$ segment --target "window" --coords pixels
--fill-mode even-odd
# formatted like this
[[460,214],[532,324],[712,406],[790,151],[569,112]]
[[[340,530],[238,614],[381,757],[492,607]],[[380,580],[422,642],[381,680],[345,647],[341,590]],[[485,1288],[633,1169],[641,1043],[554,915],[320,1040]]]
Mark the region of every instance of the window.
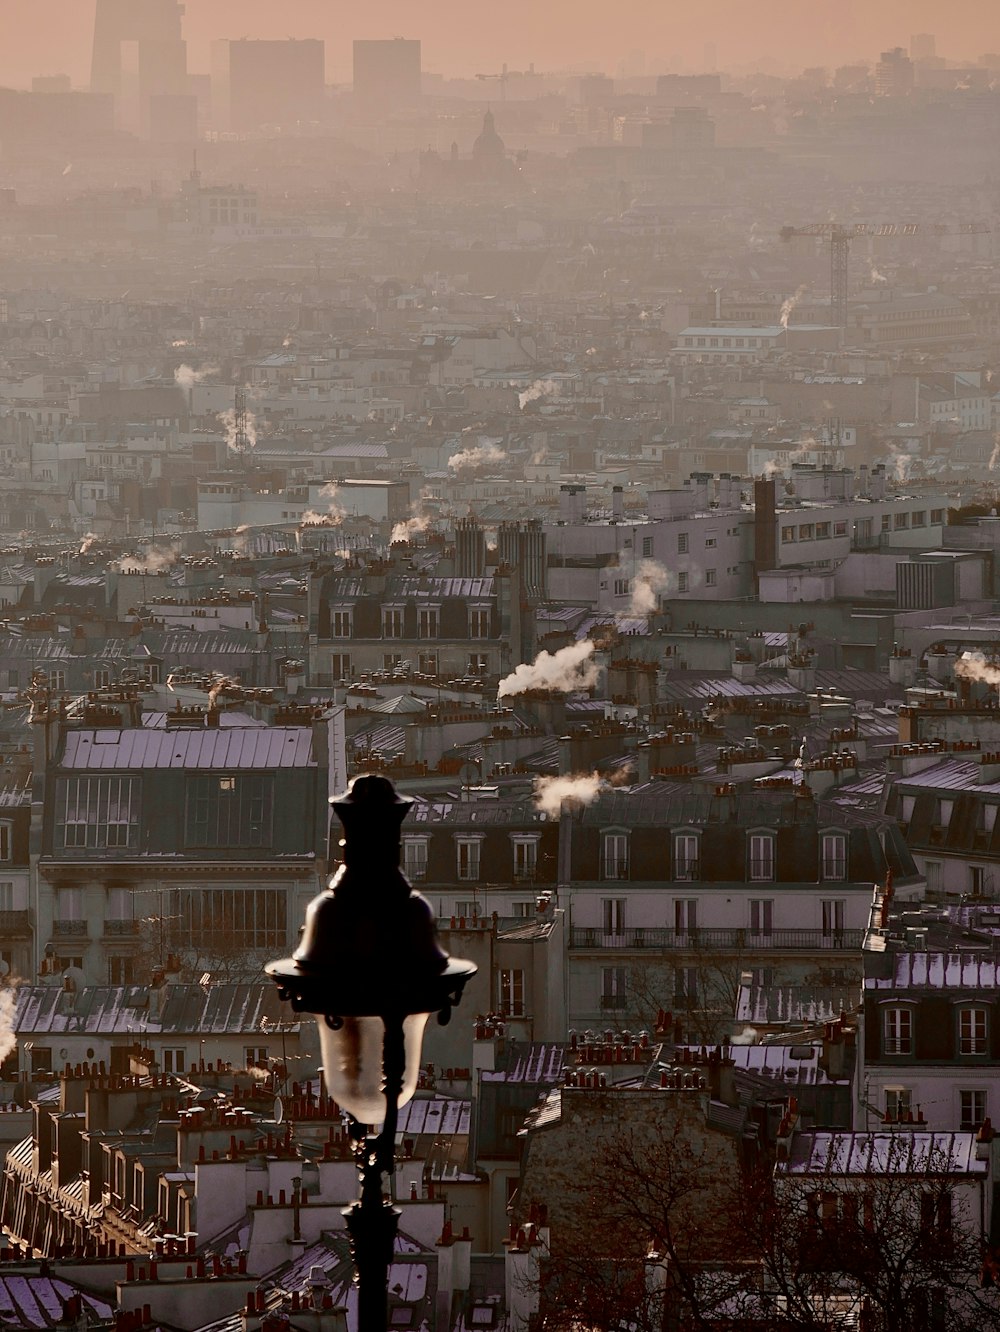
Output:
[[533,837],[515,837],[513,841],[513,855],[514,879],[520,881],[530,881],[534,879],[537,869],[538,840]]
[[674,879],[682,881],[700,878],[699,863],[699,837],[692,833],[681,833],[674,836]]
[[678,593],[687,593],[689,589],[689,576],[687,572],[680,572],[678,575]]
[[111,954],[107,958],[107,983],[111,986],[123,986],[135,983],[135,969],[132,957]]
[[626,904],[624,898],[602,899],[602,912],[603,932],[604,936],[617,936],[623,934],[625,927],[625,912]]
[[499,990],[498,999],[499,1010],[503,1015],[516,1017],[523,1016],[525,1011],[524,1000],[524,971],[520,969],[500,969],[498,983]]
[[829,899],[822,901],[822,931],[824,939],[829,940],[842,941],[845,925],[846,899]]
[[0,911],[9,911],[14,910],[14,886],[13,882],[0,882]]
[[10,861],[12,858],[12,836],[13,824],[8,821],[4,821],[0,823],[0,861]]
[[177,892],[171,914],[179,918],[181,937],[195,947],[210,952],[229,952],[233,950],[284,947],[287,941],[287,895],[285,889],[245,888],[204,888],[199,891]]
[[783,543],[790,543],[795,541],[795,530],[794,526],[784,526],[781,530],[781,539]]
[[470,610],[469,627],[469,637],[476,639],[484,639],[490,637],[490,610],[486,608],[474,608]]
[[48,672],[48,682],[51,689],[55,691],[63,691],[66,687],[65,671],[62,669],[53,669]]
[[487,675],[489,667],[487,654],[482,653],[470,653],[468,659],[468,673],[471,675]]
[[111,672],[109,668],[95,668],[93,675],[94,689],[105,689],[111,686]]
[[846,836],[841,833],[828,833],[822,835],[821,844],[821,879],[826,880],[843,881],[846,877],[847,866],[846,855]]
[[603,838],[602,853],[602,877],[607,880],[618,880],[628,878],[629,868],[629,853],[628,836],[624,833],[606,833]]
[[944,510],[940,508],[938,509],[932,509],[930,512],[930,518],[931,524],[942,524],[944,520]]
[[927,888],[928,893],[940,893],[942,885],[942,866],[941,862],[933,861],[925,861],[925,872]]
[[181,1074],[185,1072],[185,1050],[182,1046],[173,1048],[163,1048],[162,1053],[162,1068],[165,1073]]
[[425,879],[427,872],[428,850],[428,839],[423,837],[406,837],[403,841],[403,866],[405,875],[411,880],[418,881]]
[[678,937],[695,936],[697,929],[697,899],[674,899],[674,923],[675,933]]
[[912,1093],[911,1089],[900,1087],[886,1087],[885,1092],[885,1114],[891,1120],[898,1121],[905,1118],[912,1110]]
[[899,512],[894,515],[894,525],[896,530],[906,529],[908,527],[909,519],[908,513],[904,512]]
[[848,529],[848,525],[846,520],[839,520],[834,523],[834,535],[838,537],[843,537],[847,535]]
[[614,579],[614,596],[627,596],[629,593],[630,583],[630,579]]
[[601,1010],[616,1010],[625,1007],[626,991],[626,973],[623,967],[603,967],[602,972]]
[[885,533],[889,532],[891,527],[891,515],[887,514],[883,514],[881,517],[881,531]]
[[653,551],[653,541],[651,537],[643,537],[642,539],[641,548],[642,558],[648,558],[652,557]]
[[813,524],[803,524],[799,526],[799,540],[811,540],[813,537]]
[[382,613],[382,622],[383,638],[398,639],[404,637],[404,611],[402,607],[384,607]]
[[530,918],[534,916],[536,911],[536,902],[522,900],[512,902],[511,907],[511,913],[514,918]]
[[692,1007],[698,1003],[698,969],[694,967],[674,967],[674,1004],[686,1007]]
[[911,527],[916,528],[923,528],[926,524],[926,511],[915,511],[911,516]]
[[775,842],[773,834],[769,833],[750,834],[749,841],[749,859],[750,879],[756,881],[770,881],[774,879],[775,873]]
[[705,575],[706,586],[713,587],[717,586],[717,571],[714,569],[707,569]]
[[434,676],[436,677],[438,673],[438,654],[435,652],[420,652],[418,655],[418,672],[423,675]]
[[481,838],[458,838],[456,842],[457,866],[457,877],[464,881],[478,881],[480,874],[480,862]]
[[351,677],[352,671],[350,654],[332,653],[330,659],[330,671],[332,680],[345,680]]
[[959,1018],[959,1044],[960,1054],[964,1056],[986,1055],[988,1051],[987,1038],[987,1009],[980,1007],[969,1007],[960,1009]]
[[830,522],[824,522],[822,523],[817,523],[815,528],[816,538],[818,540],[830,538]]
[[56,843],[66,849],[102,849],[135,847],[138,840],[140,780],[136,778],[100,777],[73,777],[58,783],[56,803]]
[[981,1126],[987,1116],[987,1091],[983,1089],[960,1090],[959,1096],[960,1104],[960,1130],[965,1131],[975,1131]]
[[339,638],[350,638],[352,634],[352,611],[334,611],[331,617],[331,636]]
[[267,1047],[245,1047],[244,1052],[244,1064],[245,1068],[249,1068],[255,1065],[260,1066],[267,1065],[268,1059],[268,1051]]
[[713,548],[717,547],[717,537],[707,537],[704,542],[705,548]]
[[240,773],[199,775],[188,777],[186,791],[186,843],[187,847],[223,849],[269,847],[272,840],[273,780],[271,774]]
[[772,899],[751,899],[749,904],[750,910],[750,933],[758,938],[770,938],[773,934],[773,927],[774,903]]
[[461,920],[476,921],[479,917],[479,903],[475,900],[458,900],[455,904],[455,916]]
[[887,1008],[884,1017],[884,1052],[888,1055],[900,1054],[907,1055],[912,1053],[913,1014],[909,1008]]
[[685,532],[677,534],[677,553],[686,555],[689,551],[689,534]]
[[418,635],[422,638],[435,638],[439,636],[439,609],[435,607],[419,608],[418,615]]

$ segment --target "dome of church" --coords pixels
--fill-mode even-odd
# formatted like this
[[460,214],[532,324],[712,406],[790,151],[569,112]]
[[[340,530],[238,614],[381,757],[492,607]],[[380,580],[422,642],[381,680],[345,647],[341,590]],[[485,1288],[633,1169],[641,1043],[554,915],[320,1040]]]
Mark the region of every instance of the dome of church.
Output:
[[484,117],[483,128],[473,145],[473,158],[479,161],[504,158],[506,152],[504,142],[496,132],[494,118],[491,111],[487,111]]

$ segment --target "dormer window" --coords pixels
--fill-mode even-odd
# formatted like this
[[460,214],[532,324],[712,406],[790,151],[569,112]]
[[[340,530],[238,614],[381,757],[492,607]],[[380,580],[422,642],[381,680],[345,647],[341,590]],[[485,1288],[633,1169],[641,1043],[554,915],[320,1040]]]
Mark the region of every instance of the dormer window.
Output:
[[770,832],[750,833],[749,842],[749,876],[752,881],[773,881],[775,874],[775,841],[774,834]]
[[820,871],[822,880],[844,881],[847,874],[847,839],[843,832],[823,833],[821,841],[821,858]]

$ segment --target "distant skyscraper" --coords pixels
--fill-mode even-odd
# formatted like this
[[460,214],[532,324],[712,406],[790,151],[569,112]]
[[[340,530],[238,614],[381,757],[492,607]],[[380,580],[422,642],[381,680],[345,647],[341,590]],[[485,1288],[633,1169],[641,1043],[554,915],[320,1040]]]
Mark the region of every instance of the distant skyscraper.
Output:
[[912,90],[914,82],[914,73],[913,64],[901,46],[882,53],[875,72],[875,91],[878,96],[897,96],[904,95]]
[[353,86],[356,106],[366,115],[381,116],[418,105],[421,95],[421,41],[396,38],[389,40],[355,40],[353,44]]
[[936,55],[936,39],[933,34],[921,33],[911,36],[910,43],[910,58],[915,62],[923,60],[933,59]]
[[97,0],[91,74],[91,91],[114,95],[120,123],[134,132],[148,132],[150,98],[159,95],[182,95],[187,93],[186,46],[182,36],[181,21],[185,10],[178,0]]
[[268,126],[288,127],[298,122],[317,120],[322,113],[325,84],[325,46],[322,40],[244,40],[213,41],[211,54],[213,119],[217,128],[245,132]]

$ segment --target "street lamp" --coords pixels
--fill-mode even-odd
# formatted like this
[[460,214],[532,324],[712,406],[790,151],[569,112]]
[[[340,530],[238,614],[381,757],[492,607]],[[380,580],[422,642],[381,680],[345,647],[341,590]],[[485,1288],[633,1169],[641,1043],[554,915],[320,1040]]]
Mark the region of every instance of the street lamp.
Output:
[[[382,1174],[392,1176],[398,1108],[412,1097],[417,1084],[424,1027],[431,1013],[444,1025],[477,967],[472,962],[450,958],[439,945],[433,912],[425,897],[414,891],[400,869],[400,827],[413,802],[398,795],[389,779],[371,774],[354,779],[347,794],[329,802],[344,826],[343,864],[324,891],[308,906],[300,945],[292,957],[268,964],[266,971],[295,1010],[316,1013],[327,1091],[352,1116],[362,1198],[345,1211],[359,1287],[359,1332],[384,1332],[387,1326],[387,1281],[399,1213],[383,1195]],[[377,1136],[364,1128],[380,1122],[383,1128]]]

